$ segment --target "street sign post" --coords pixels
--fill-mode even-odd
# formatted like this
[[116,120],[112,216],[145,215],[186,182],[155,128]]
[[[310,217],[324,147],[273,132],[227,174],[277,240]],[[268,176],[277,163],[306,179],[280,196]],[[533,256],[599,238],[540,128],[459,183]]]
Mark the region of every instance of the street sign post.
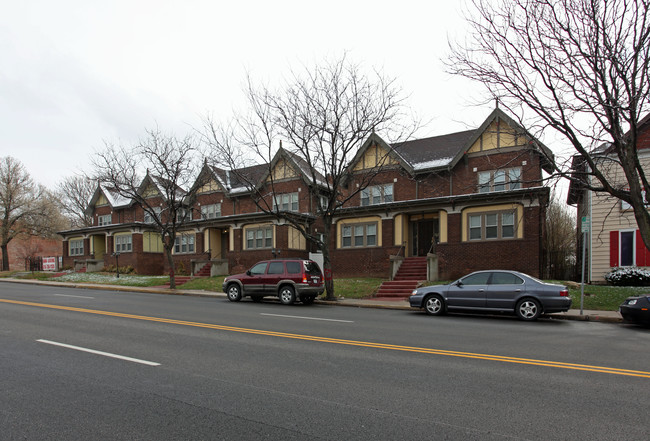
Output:
[[581,220],[581,231],[583,235],[582,252],[582,266],[581,289],[580,314],[583,315],[584,295],[585,271],[585,262],[586,248],[587,236],[590,230],[590,224],[591,220],[589,216],[583,216]]

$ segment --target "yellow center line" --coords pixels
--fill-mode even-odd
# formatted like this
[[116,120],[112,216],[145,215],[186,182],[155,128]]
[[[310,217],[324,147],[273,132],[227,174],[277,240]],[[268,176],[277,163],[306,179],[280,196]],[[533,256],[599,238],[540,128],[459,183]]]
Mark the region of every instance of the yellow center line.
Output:
[[262,330],[179,320],[89,309],[4,299],[0,299],[0,302],[4,303],[38,307],[133,319],[226,331],[293,339],[362,347],[410,352],[434,355],[439,355],[522,364],[586,371],[646,378],[650,378],[650,372],[571,363],[558,362],[514,357],[426,348],[406,346],[314,336]]

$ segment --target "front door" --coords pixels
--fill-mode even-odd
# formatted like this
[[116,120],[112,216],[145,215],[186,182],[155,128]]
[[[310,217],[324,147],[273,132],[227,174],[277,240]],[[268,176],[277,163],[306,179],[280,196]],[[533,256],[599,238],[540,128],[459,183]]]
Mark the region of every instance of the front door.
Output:
[[411,226],[412,234],[411,247],[413,256],[426,256],[432,249],[435,234],[437,233],[438,219],[426,219],[412,222]]

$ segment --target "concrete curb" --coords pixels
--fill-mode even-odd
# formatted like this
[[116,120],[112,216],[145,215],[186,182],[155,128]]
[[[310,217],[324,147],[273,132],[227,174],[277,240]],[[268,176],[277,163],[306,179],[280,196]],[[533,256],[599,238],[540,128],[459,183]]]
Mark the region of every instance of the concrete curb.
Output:
[[[84,289],[108,290],[122,292],[134,292],[165,295],[173,295],[216,298],[226,298],[225,293],[199,290],[189,290],[154,287],[143,287],[112,285],[104,285],[84,283],[54,282],[35,280],[0,278],[0,282],[5,282]],[[405,300],[399,300],[385,301],[373,299],[339,299],[334,301],[316,300],[315,304],[350,307],[414,311]],[[578,309],[572,309],[567,312],[543,315],[544,318],[566,320],[590,321],[608,323],[623,323],[623,319],[617,311],[584,310],[582,315]]]

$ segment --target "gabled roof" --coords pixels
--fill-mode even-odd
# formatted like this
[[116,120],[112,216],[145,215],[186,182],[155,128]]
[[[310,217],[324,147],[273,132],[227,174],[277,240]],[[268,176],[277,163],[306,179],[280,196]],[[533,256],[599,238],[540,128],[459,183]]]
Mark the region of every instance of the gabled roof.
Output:
[[283,159],[293,164],[301,179],[307,184],[312,184],[311,180],[313,171],[317,185],[326,186],[326,178],[312,166],[310,166],[308,162],[301,157],[281,147],[280,147],[274,156],[260,184],[268,178],[270,174],[275,168],[279,161]]
[[261,164],[233,170],[224,170],[225,178],[225,184],[224,186],[228,192],[234,195],[239,194],[243,194],[251,192],[252,186],[257,185],[262,182],[268,172],[268,164]]
[[388,144],[373,132],[359,149],[351,164],[358,162],[370,146],[376,143],[381,146],[408,171],[412,174],[442,170],[449,170],[455,166],[493,122],[498,119],[504,121],[513,129],[523,134],[530,140],[529,145],[538,151],[542,157],[542,165],[547,172],[552,170],[551,162],[554,156],[551,150],[536,139],[515,121],[498,108],[495,108],[479,128],[454,133]]
[[148,171],[146,175],[143,179],[137,191],[140,196],[151,184],[155,187],[160,196],[164,199],[166,198],[169,190],[173,188],[176,200],[181,200],[187,193],[187,191],[170,181],[159,176],[151,175]]
[[87,206],[86,210],[86,214],[92,213],[92,210],[97,203],[99,199],[102,195],[105,197],[109,204],[113,208],[120,208],[129,206],[131,204],[131,200],[129,198],[125,198],[115,191],[103,184],[98,184],[96,189]]

